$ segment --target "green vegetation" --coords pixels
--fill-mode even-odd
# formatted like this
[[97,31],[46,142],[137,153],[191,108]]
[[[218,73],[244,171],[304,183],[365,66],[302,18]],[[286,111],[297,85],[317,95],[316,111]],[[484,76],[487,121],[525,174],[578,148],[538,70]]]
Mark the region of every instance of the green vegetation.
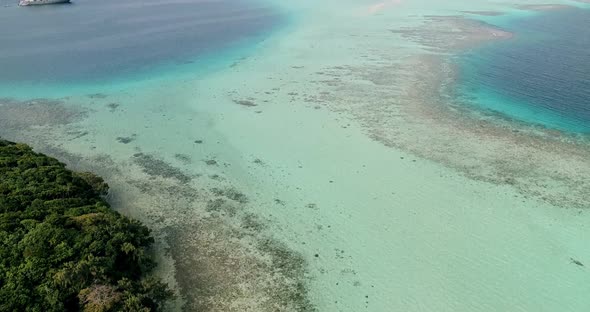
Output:
[[154,241],[148,229],[137,221],[129,219],[112,210],[101,197],[108,191],[108,186],[101,178],[89,173],[73,173],[57,160],[35,152],[28,146],[0,140],[0,311],[86,311],[91,312],[114,311],[159,311],[164,301],[172,296],[166,285],[154,278],[146,276],[155,265],[146,250]]

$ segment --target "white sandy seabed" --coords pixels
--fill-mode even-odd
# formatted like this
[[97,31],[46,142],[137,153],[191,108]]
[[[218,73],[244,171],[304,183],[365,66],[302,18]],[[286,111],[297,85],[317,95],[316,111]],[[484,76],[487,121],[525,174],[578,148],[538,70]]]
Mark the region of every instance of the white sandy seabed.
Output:
[[[452,53],[508,34],[465,18],[488,19],[500,12],[527,15],[539,9],[561,9],[534,6],[535,1],[512,3],[489,1],[454,1],[398,0],[375,3],[369,0],[281,1],[280,8],[295,17],[290,26],[260,43],[254,52],[224,69],[200,76],[139,82],[122,91],[96,90],[101,94],[63,98],[64,105],[84,108],[84,118],[63,125],[33,127],[10,138],[42,143],[44,133],[51,133],[57,142],[45,142],[47,151],[67,151],[72,165],[93,168],[91,161],[107,157],[116,170],[96,169],[109,178],[115,207],[150,224],[160,241],[161,273],[186,297],[177,303],[189,310],[234,311],[316,310],[325,311],[590,311],[590,222],[587,186],[590,154],[583,146],[541,129],[525,130],[513,135],[501,121],[474,121],[445,105],[446,98],[439,94],[452,66],[447,61]],[[260,246],[260,237],[270,237],[297,257],[297,267],[282,263]],[[275,297],[282,287],[279,278],[304,279],[290,295]],[[285,301],[299,290],[306,297],[297,303]],[[147,184],[170,185],[168,193],[154,194],[156,187]],[[432,105],[436,115],[425,113],[425,105]],[[584,5],[581,1],[561,4]]]

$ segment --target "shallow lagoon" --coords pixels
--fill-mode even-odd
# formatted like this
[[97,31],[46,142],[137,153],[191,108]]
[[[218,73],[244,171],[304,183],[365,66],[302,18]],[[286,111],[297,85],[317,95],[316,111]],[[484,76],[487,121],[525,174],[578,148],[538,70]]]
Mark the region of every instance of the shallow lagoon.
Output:
[[272,2],[283,10],[300,14],[294,27],[257,43],[251,53],[233,57],[208,74],[178,75],[175,70],[160,79],[131,84],[96,84],[90,92],[33,101],[3,101],[0,107],[1,135],[29,143],[79,169],[92,170],[106,177],[113,190],[109,198],[116,208],[149,224],[157,237],[161,274],[182,294],[175,308],[184,305],[187,310],[298,311],[581,311],[589,308],[590,279],[583,273],[589,262],[588,239],[589,150],[580,142],[525,126],[477,119],[457,107],[449,89],[457,79],[452,56],[493,39],[499,30],[463,18],[480,16],[469,12],[522,12],[513,6],[484,1],[385,1],[324,1]]

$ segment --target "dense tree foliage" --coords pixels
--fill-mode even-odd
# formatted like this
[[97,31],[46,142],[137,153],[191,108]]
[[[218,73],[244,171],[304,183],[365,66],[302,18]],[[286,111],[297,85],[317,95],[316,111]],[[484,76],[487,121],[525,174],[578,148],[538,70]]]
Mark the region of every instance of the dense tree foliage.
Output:
[[137,221],[131,220],[112,210],[100,196],[107,193],[108,187],[101,178],[89,173],[74,173],[57,160],[35,152],[28,146],[0,140],[0,311],[159,311],[163,302],[172,295],[162,282],[145,276],[155,265],[145,250],[154,242],[148,229]]

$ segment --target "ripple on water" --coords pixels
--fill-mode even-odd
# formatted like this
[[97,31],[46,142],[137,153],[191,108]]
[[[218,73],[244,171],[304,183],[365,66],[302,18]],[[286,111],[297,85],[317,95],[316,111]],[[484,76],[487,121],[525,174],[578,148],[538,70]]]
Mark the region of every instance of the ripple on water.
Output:
[[516,35],[513,40],[498,42],[470,51],[460,58],[461,67],[460,94],[474,98],[474,106],[489,109],[526,122],[538,124],[551,128],[576,133],[590,133],[590,64],[589,59],[590,41],[583,38],[590,38],[590,29],[586,26],[590,18],[590,10],[561,6],[542,6],[537,10],[551,10],[526,17],[507,19],[500,19],[502,27],[513,31]]

